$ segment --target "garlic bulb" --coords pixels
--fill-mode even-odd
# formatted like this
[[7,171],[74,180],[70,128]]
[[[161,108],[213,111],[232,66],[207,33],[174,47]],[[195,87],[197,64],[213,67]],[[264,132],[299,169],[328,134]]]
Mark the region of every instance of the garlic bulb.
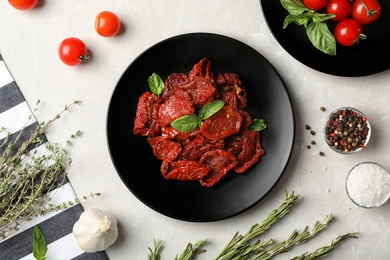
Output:
[[82,249],[86,252],[91,252],[102,251],[106,249],[115,242],[118,236],[117,221],[115,217],[109,213],[102,211],[98,209],[86,209],[80,216],[79,220],[74,224],[73,229],[73,234],[76,239],[79,246]]

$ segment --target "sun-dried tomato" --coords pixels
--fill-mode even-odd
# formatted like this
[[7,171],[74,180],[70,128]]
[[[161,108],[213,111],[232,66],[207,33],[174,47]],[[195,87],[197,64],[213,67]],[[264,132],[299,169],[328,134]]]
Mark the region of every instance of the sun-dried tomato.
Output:
[[244,87],[243,87],[238,75],[233,73],[223,73],[225,74],[220,74],[217,78],[217,84],[221,87],[219,88],[228,89],[235,92],[237,99],[238,97],[239,108],[243,108],[247,106],[247,102],[246,91]]
[[221,110],[208,119],[205,120],[202,126],[201,130],[203,134],[208,138],[214,140],[223,139],[231,135],[238,133],[240,130],[242,122],[242,115],[238,112],[234,111],[234,109],[228,106],[224,106]]
[[192,102],[175,96],[172,96],[172,97],[165,101],[160,107],[158,117],[159,123],[164,127],[170,125],[171,122],[185,115],[189,114],[193,114],[195,111],[195,109]]
[[178,157],[179,160],[184,159],[195,160],[199,160],[203,154],[211,150],[219,149],[223,149],[224,144],[223,140],[211,140],[204,137],[203,135],[199,134],[185,145],[182,150],[182,151]]
[[209,168],[205,165],[199,162],[190,160],[182,160],[178,161],[172,162],[167,161],[163,161],[161,168],[161,171],[164,178],[168,180],[193,181],[197,181],[207,176],[209,172]]
[[182,145],[172,140],[161,136],[156,136],[158,137],[150,137],[147,139],[153,150],[155,156],[160,160],[165,160],[172,161],[176,159],[181,152],[182,150]]
[[204,77],[197,77],[188,83],[181,85],[180,87],[184,89],[191,95],[193,102],[194,107],[199,109],[200,108],[214,100],[217,90],[213,83],[208,79]]
[[245,129],[242,134],[242,148],[241,152],[237,155],[238,161],[238,165],[234,169],[237,173],[241,173],[245,172],[250,168],[256,163],[257,163],[260,157],[264,155],[264,151],[261,146],[260,139],[260,133],[256,131],[250,131],[249,129]]
[[137,111],[133,130],[134,134],[145,136],[157,136],[160,132],[160,125],[157,119],[160,106],[163,100],[150,92],[145,92],[139,99],[137,107]]
[[221,149],[216,149],[218,150],[213,150],[206,153],[201,157],[199,161],[204,165],[208,166],[210,169],[210,173],[200,180],[201,186],[211,187],[226,176],[228,172],[236,166],[238,162],[238,158],[229,152]]
[[212,69],[212,62],[211,60],[207,58],[204,58],[194,65],[188,76],[190,80],[192,80],[199,77],[206,77],[204,78],[211,80],[214,84],[215,78],[214,80],[214,75]]

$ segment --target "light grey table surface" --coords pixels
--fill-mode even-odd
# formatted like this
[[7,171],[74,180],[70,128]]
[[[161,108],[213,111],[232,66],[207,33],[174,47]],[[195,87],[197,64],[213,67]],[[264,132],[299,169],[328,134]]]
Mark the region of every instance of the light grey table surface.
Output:
[[[209,238],[211,243],[200,259],[211,259],[230,239],[236,231],[245,232],[251,225],[260,221],[284,200],[285,190],[301,194],[301,200],[294,210],[264,236],[280,240],[286,238],[294,228],[300,229],[307,225],[312,226],[316,220],[321,220],[331,212],[337,218],[323,233],[308,243],[301,245],[275,259],[286,259],[326,244],[342,233],[359,231],[359,239],[344,241],[328,259],[386,259],[390,256],[389,203],[378,209],[367,210],[356,207],[345,194],[344,181],[350,168],[361,161],[375,161],[390,169],[388,155],[390,140],[389,120],[390,70],[372,76],[352,78],[334,76],[313,70],[293,58],[281,47],[271,33],[264,19],[259,1],[216,0],[178,1],[169,0],[163,1],[133,1],[52,0],[43,2],[37,9],[24,12],[15,10],[5,1],[0,1],[0,52],[7,65],[29,104],[34,104],[38,98],[43,101],[36,118],[44,121],[74,99],[82,100],[82,105],[72,110],[49,130],[47,136],[53,142],[64,142],[73,131],[80,130],[84,133],[75,143],[70,152],[73,162],[69,176],[71,182],[79,197],[94,191],[104,194],[99,198],[83,203],[85,208],[95,207],[112,212],[119,220],[120,235],[116,243],[106,251],[110,259],[145,259],[154,239],[164,240],[163,259],[171,259],[184,248],[187,243]],[[119,78],[129,64],[143,51],[154,44],[169,37],[190,32],[206,32],[222,34],[239,40],[255,49],[271,62],[283,79],[291,96],[295,114],[296,130],[295,143],[290,161],[281,180],[266,198],[249,210],[239,215],[225,220],[209,223],[195,223],[180,221],[161,215],[140,202],[122,183],[111,162],[106,142],[106,115],[111,95]],[[332,152],[325,144],[321,132],[327,113],[320,112],[320,106],[324,106],[328,112],[341,106],[350,106],[358,108],[366,114],[372,124],[372,138],[366,150],[357,154],[345,156]],[[61,40],[70,36],[82,38],[93,52],[93,59],[88,65],[69,67],[61,63],[57,56],[57,47]],[[125,28],[122,34],[112,38],[101,38],[94,30],[94,20],[97,13],[107,9],[118,14]],[[315,137],[317,143],[310,151],[304,147],[314,138],[304,129],[307,123],[318,133]],[[319,151],[326,152],[324,157],[317,156]]]

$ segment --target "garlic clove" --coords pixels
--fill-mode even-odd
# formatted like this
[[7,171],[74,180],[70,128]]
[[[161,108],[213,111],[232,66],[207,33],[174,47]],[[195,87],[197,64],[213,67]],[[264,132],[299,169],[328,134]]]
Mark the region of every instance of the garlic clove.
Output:
[[115,242],[118,236],[117,221],[115,217],[111,214],[107,212],[102,211],[98,209],[86,209],[80,216],[79,220],[74,224],[73,229],[73,234],[76,239],[79,246],[82,249],[86,252],[91,252],[102,251],[106,249]]

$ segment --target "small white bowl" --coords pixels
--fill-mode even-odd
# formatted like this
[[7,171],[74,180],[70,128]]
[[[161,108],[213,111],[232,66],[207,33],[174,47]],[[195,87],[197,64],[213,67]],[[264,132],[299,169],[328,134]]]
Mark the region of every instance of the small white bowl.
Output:
[[[324,129],[324,137],[325,141],[332,150],[337,152],[341,154],[352,154],[360,151],[366,148],[371,136],[371,126],[366,116],[359,110],[355,108],[349,107],[342,107],[333,111],[327,118]],[[363,129],[361,139],[364,140],[364,143],[359,143],[359,141],[354,141],[359,139],[359,135],[354,135],[343,130],[340,132],[341,123],[336,122],[333,120],[335,117],[340,118],[337,120],[343,120],[344,116],[339,117],[339,114],[342,114],[346,112],[349,113],[351,112],[360,117],[362,122],[352,122],[346,127],[356,128],[357,127]],[[341,138],[344,138],[348,140],[341,141]],[[357,134],[359,131],[357,129]],[[363,133],[367,132],[367,134]]]
[[373,162],[363,162],[354,166],[349,172],[346,179],[346,185],[345,183],[346,192],[351,201],[360,207],[367,208],[376,208],[381,206],[387,202],[390,196],[390,173],[382,166],[377,163]]

